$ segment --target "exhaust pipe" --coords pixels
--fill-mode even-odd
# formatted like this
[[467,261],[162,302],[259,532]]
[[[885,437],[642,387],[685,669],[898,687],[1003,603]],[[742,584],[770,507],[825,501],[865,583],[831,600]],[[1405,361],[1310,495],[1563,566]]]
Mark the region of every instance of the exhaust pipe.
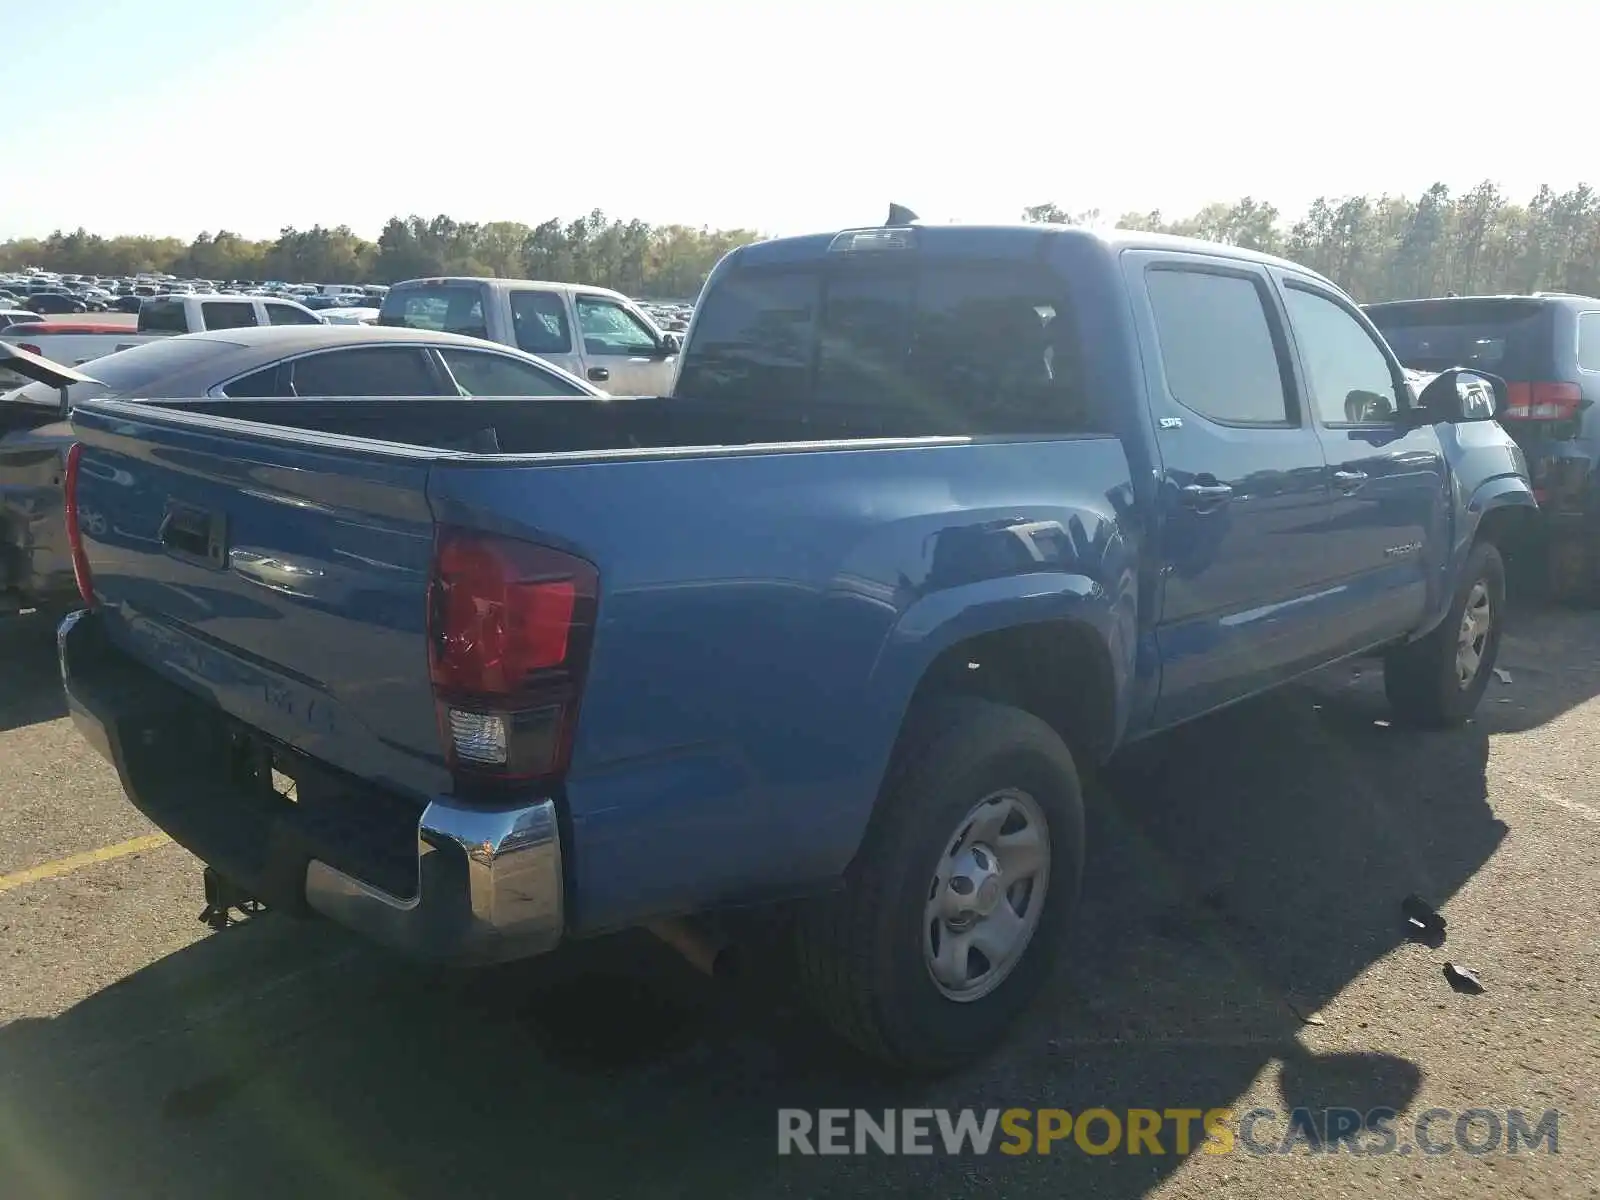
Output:
[[710,977],[721,978],[732,973],[735,957],[731,943],[722,937],[713,935],[691,925],[682,919],[673,918],[647,922],[644,928],[674,950],[698,971]]

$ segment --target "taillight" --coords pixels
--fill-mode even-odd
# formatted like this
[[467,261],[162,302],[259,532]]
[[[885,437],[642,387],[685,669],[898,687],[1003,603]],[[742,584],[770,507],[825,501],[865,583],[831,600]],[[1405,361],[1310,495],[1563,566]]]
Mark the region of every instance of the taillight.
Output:
[[64,506],[69,548],[77,590],[84,604],[92,608],[95,604],[90,571],[82,535],[77,492],[82,452],[82,443],[72,443],[67,452],[63,480],[65,501]]
[[1561,382],[1513,382],[1507,384],[1507,404],[1500,416],[1507,419],[1558,421],[1575,419],[1583,404],[1581,388],[1576,384]]
[[447,755],[456,774],[479,780],[523,780],[558,776],[566,769],[593,634],[598,594],[598,572],[591,562],[526,541],[451,527],[438,528],[429,597],[430,671]]
[[42,349],[37,345],[23,342],[18,344],[18,348],[25,352],[33,354],[37,356],[42,356]]

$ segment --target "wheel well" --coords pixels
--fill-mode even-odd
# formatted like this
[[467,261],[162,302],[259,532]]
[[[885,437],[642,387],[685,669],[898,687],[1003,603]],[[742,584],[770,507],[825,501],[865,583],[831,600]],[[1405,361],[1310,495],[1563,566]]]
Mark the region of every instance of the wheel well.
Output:
[[1509,505],[1488,511],[1481,519],[1474,540],[1492,543],[1508,558],[1525,552],[1533,548],[1534,511],[1521,505]]
[[1009,628],[969,638],[944,650],[925,672],[915,691],[907,720],[927,698],[955,695],[974,696],[1019,708],[1040,718],[1055,730],[1080,761],[1101,762],[1109,753],[1115,740],[1115,691],[1109,651],[1093,630],[1074,621],[1051,621]]

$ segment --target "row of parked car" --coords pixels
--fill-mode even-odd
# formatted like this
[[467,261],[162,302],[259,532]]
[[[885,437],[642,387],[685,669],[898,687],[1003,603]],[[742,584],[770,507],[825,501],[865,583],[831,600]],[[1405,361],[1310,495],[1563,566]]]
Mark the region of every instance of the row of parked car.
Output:
[[266,283],[255,281],[222,281],[140,278],[115,280],[97,277],[34,272],[18,276],[0,276],[0,327],[20,313],[36,315],[73,315],[100,312],[138,313],[145,300],[189,295],[280,299],[300,304],[311,310],[328,312],[340,323],[375,319],[377,308],[389,288],[379,285],[329,285]]

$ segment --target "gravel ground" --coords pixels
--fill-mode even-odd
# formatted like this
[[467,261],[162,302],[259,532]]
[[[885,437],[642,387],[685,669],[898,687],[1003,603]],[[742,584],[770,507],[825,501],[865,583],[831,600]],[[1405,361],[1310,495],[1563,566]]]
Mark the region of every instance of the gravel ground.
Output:
[[[218,934],[199,926],[199,866],[171,844],[0,891],[0,1196],[8,1200],[159,1197],[840,1196],[1173,1197],[1600,1196],[1600,701],[1600,629],[1593,615],[1535,609],[1520,615],[1477,721],[1457,734],[1418,735],[1389,728],[1375,668],[1345,668],[1180,731],[1164,762],[1094,781],[1090,878],[1061,979],[1001,1052],[971,1071],[932,1083],[879,1080],[841,1053],[786,1003],[781,978],[758,973],[754,996],[710,989],[645,937],[620,937],[522,967],[448,975],[395,962],[329,928],[265,917]],[[1403,1144],[1417,1115],[1431,1108],[1560,1109],[1559,1153],[1409,1155],[1291,1154],[1086,1155],[1067,1140],[1049,1156],[777,1157],[778,1108],[1255,1107],[1394,1107]],[[25,617],[0,628],[0,876],[151,833],[64,718],[46,627]],[[1398,903],[1413,891],[1439,904],[1450,925],[1442,949],[1406,942]],[[1457,995],[1440,972],[1448,959],[1476,970],[1487,992]]]

